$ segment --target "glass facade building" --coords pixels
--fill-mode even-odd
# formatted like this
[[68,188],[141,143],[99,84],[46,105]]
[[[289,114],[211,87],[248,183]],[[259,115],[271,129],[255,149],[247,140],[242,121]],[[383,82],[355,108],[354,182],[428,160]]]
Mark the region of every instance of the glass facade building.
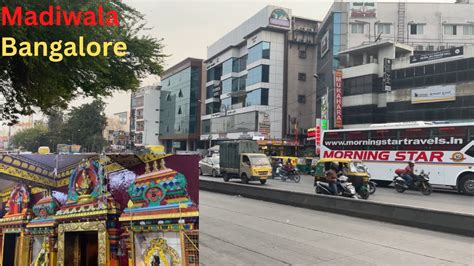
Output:
[[[169,150],[173,149],[184,150],[194,150],[197,146],[196,140],[199,135],[199,127],[201,98],[202,78],[202,60],[194,59],[186,59],[186,60],[166,71],[162,78],[161,99],[161,107],[162,109],[160,123],[160,138],[165,144]],[[209,89],[211,92],[212,88],[206,88],[206,95]]]

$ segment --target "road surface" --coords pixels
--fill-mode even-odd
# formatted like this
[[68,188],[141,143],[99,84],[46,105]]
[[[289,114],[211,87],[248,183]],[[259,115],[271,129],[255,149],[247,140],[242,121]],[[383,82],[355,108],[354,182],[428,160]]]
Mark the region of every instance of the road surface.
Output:
[[346,265],[373,265],[377,264],[392,265],[474,265],[474,239],[457,235],[453,235],[426,230],[316,211],[222,194],[200,191],[200,265]]
[[[423,195],[420,191],[406,191],[403,193],[398,193],[392,188],[386,188],[378,187],[375,193],[369,197],[369,201],[379,202],[424,208],[455,212],[474,215],[474,197],[452,193],[437,193],[435,192],[428,196]],[[269,179],[266,184],[262,186],[259,182],[251,182],[251,185],[306,193],[315,194],[313,183],[314,183],[314,178],[308,175],[303,175],[299,184],[292,181],[283,182],[279,179]],[[201,179],[222,182],[224,181],[221,177],[217,178],[201,176]],[[231,182],[236,183],[240,183],[240,179],[231,179]]]

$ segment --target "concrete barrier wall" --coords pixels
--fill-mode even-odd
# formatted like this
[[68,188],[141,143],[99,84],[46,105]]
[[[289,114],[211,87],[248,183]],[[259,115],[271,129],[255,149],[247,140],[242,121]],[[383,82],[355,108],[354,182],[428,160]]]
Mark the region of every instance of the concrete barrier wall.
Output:
[[451,233],[459,234],[467,236],[474,236],[474,217],[473,215],[419,208],[383,203],[377,203],[368,201],[323,195],[311,194],[266,188],[261,186],[243,185],[242,184],[215,182],[206,180],[200,180],[200,189],[208,191],[233,195],[239,195],[250,198],[288,205],[305,208],[336,213],[398,224]]

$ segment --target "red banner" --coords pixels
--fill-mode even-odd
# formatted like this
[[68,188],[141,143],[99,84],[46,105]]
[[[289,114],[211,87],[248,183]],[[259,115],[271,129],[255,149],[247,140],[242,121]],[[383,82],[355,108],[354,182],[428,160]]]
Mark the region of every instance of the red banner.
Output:
[[316,127],[316,131],[315,136],[316,140],[316,144],[318,147],[321,143],[321,128],[320,124],[317,124]]
[[335,71],[335,90],[334,88],[335,94],[335,109],[334,107],[335,113],[335,128],[343,128],[343,117],[342,110],[343,106],[342,101],[343,97],[342,84],[342,71],[338,69],[338,70]]

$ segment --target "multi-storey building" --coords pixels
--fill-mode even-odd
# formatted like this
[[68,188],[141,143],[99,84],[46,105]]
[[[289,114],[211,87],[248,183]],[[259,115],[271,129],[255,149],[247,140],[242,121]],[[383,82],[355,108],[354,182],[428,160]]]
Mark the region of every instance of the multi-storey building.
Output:
[[[413,49],[405,45],[387,41],[348,49],[340,53],[348,57],[348,67],[342,69],[342,88],[343,92],[342,115],[344,128],[363,128],[374,123],[382,123],[414,121],[474,122],[474,49],[474,45],[463,46],[422,54],[413,54]],[[372,62],[362,59],[365,58],[373,58]]]
[[[454,3],[418,3],[402,1],[398,2],[337,2],[333,4],[321,25],[318,35],[319,46],[317,59],[318,91],[318,107],[322,104],[320,99],[329,103],[328,110],[330,128],[335,128],[334,89],[334,73],[337,68],[348,65],[347,53],[340,54],[341,51],[350,49],[357,46],[388,41],[404,44],[413,47],[415,54],[427,53],[470,44],[474,44],[474,20],[470,18],[474,12],[474,4],[467,1],[458,1]],[[374,57],[367,57],[365,62],[374,63],[382,63]],[[320,118],[320,107],[317,111]],[[345,104],[350,99],[345,98]]]
[[132,147],[141,147],[149,145],[159,145],[159,134],[160,100],[160,86],[148,86],[139,89],[138,91],[132,94],[131,99],[130,124],[130,135]]
[[172,152],[178,150],[195,151],[198,146],[200,130],[201,107],[203,100],[201,97],[205,82],[204,79],[204,74],[203,59],[188,58],[163,72],[161,79],[161,101],[160,128],[160,140],[167,150],[167,152]]
[[293,139],[305,129],[314,125],[315,117],[315,81],[313,77],[315,70],[316,35],[318,28],[318,21],[291,16],[291,9],[272,6],[268,6],[208,47],[208,57],[206,61],[207,77],[205,98],[204,102],[206,109],[202,119],[201,140],[252,139]]
[[104,131],[104,137],[109,145],[108,148],[109,151],[123,151],[128,148],[129,144],[129,132],[130,126],[129,119],[129,115],[128,110],[123,112],[114,113],[112,117],[107,117],[107,125]]

